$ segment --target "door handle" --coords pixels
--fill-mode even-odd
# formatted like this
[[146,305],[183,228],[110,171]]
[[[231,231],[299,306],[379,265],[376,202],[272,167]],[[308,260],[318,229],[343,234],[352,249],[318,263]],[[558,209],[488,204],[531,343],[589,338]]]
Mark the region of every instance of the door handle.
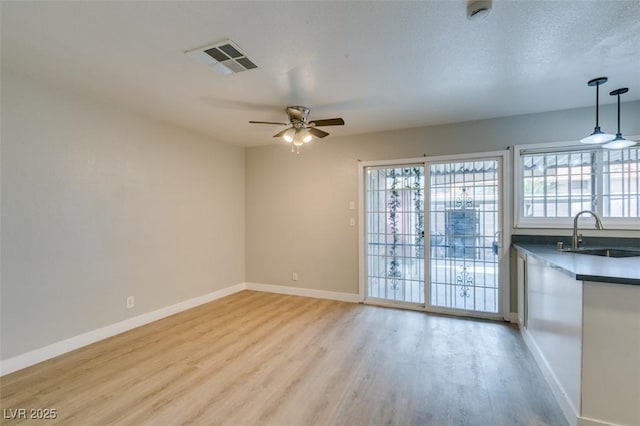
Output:
[[499,248],[502,247],[502,231],[498,231],[494,233],[494,240],[492,243],[492,248],[493,254],[497,256],[499,253]]

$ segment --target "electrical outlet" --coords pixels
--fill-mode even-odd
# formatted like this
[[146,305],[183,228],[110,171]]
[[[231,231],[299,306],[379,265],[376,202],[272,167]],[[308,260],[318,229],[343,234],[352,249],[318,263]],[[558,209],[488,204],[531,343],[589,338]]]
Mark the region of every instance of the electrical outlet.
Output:
[[292,279],[293,281],[297,281],[298,279],[298,274],[297,272],[293,272],[292,275]]
[[135,300],[134,296],[128,296],[126,299],[126,308],[129,309],[133,308],[135,305]]

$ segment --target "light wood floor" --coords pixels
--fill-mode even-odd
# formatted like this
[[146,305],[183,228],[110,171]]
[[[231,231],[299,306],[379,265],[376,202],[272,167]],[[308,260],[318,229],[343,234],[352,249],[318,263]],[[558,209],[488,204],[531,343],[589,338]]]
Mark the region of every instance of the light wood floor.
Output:
[[[58,417],[55,421],[37,420],[33,424],[120,425],[224,424],[229,425],[494,425],[565,425],[564,417],[516,329],[510,325],[316,299],[245,291],[131,331],[1,378],[1,406],[4,410],[22,408],[56,408]],[[20,424],[3,418],[3,424]]]

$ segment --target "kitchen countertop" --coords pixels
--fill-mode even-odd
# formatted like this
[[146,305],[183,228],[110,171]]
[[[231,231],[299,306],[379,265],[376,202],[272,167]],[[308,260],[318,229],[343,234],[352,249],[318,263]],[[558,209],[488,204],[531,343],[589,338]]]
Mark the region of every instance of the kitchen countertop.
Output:
[[[640,286],[640,257],[613,258],[559,251],[556,247],[548,244],[541,244],[518,242],[513,244],[514,247],[538,258],[555,268],[578,280],[624,284]],[[589,246],[586,248],[599,248],[603,246]]]

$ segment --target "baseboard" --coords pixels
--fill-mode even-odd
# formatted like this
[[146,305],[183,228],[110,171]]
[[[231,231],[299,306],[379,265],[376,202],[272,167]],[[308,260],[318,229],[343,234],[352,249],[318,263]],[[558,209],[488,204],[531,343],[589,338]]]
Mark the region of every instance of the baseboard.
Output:
[[[591,425],[588,423],[578,423],[579,413],[577,408],[573,406],[562,386],[530,333],[525,328],[521,328],[521,333],[526,344],[543,374],[553,393],[555,398],[564,414],[570,426],[576,426],[579,424],[583,426]],[[601,423],[593,423],[593,426],[597,425],[601,425]]]
[[150,312],[95,330],[19,355],[0,362],[0,376],[14,372],[104,339],[111,337],[144,325],[209,302],[241,291],[246,289],[245,282],[222,289]]
[[249,290],[299,296],[340,301],[355,303],[359,303],[359,295],[357,294],[320,290],[267,284],[253,283],[245,283],[246,289]]

